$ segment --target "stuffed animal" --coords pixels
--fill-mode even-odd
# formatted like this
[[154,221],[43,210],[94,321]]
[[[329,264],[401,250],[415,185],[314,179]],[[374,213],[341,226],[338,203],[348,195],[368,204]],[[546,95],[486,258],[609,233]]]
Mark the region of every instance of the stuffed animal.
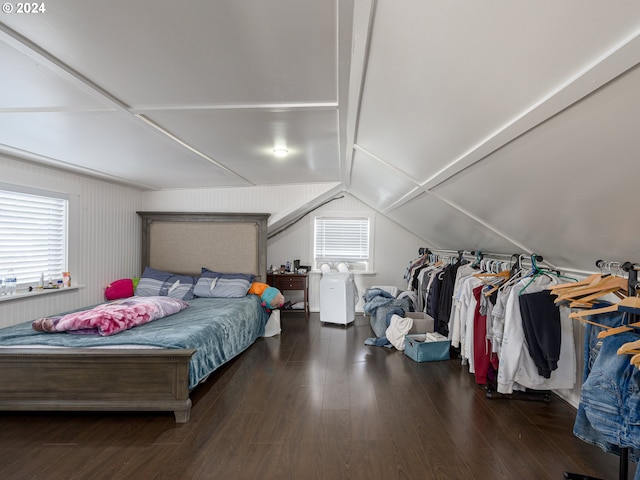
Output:
[[285,301],[283,294],[276,288],[269,286],[264,291],[261,296],[261,303],[264,308],[269,312],[273,309],[279,308],[283,306]]
[[262,305],[268,313],[273,309],[281,307],[285,301],[283,294],[277,289],[268,285],[269,284],[258,282],[253,282],[250,287],[248,293],[260,296]]
[[257,282],[253,282],[250,286],[250,287],[248,291],[249,294],[254,294],[260,296],[261,296],[265,289],[269,287],[269,285],[265,283]]

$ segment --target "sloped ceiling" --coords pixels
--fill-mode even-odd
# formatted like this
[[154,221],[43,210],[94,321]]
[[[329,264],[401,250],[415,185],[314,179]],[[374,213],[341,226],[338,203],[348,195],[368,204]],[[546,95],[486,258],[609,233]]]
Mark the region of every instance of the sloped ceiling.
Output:
[[[164,0],[118,0],[107,2],[62,0],[45,4],[45,13],[0,14],[0,153],[78,171],[151,190],[340,182],[343,189],[424,239],[428,247],[505,253],[539,252],[555,267],[592,271],[597,258],[638,261],[635,240],[640,234],[634,206],[640,144],[640,1],[455,2],[416,0],[243,0],[171,2]],[[282,160],[272,155],[274,147],[285,146],[290,154]]]

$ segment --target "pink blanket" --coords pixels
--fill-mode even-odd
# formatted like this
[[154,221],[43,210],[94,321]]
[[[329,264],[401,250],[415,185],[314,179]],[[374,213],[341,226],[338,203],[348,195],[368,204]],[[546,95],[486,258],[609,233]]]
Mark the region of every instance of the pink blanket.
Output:
[[179,299],[163,296],[133,297],[117,300],[113,302],[102,304],[90,309],[71,313],[61,316],[42,318],[32,323],[32,328],[37,331],[53,333],[63,332],[81,334],[98,334],[104,336],[109,336],[134,327],[178,312],[188,307],[188,303]]

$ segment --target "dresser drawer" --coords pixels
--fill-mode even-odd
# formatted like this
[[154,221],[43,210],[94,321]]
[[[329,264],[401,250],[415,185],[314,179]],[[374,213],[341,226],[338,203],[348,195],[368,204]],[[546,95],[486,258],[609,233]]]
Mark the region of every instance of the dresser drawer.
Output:
[[275,287],[281,290],[290,289],[297,290],[306,289],[306,277],[297,277],[285,275],[279,276],[274,276]]
[[306,279],[304,278],[286,278],[288,279],[283,279],[281,280],[282,286],[282,288],[297,289],[304,289],[306,285]]
[[267,278],[267,283],[279,289],[284,289],[301,290],[306,289],[307,285],[307,275],[276,274],[270,274]]

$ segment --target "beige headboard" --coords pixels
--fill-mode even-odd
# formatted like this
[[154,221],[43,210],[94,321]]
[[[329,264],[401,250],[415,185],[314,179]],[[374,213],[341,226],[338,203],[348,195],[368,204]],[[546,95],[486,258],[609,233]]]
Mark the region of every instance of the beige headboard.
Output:
[[258,281],[266,282],[267,221],[270,214],[227,213],[137,212],[142,220],[141,274],[146,266],[174,273],[199,275],[203,266],[214,271],[228,273],[253,273]]

